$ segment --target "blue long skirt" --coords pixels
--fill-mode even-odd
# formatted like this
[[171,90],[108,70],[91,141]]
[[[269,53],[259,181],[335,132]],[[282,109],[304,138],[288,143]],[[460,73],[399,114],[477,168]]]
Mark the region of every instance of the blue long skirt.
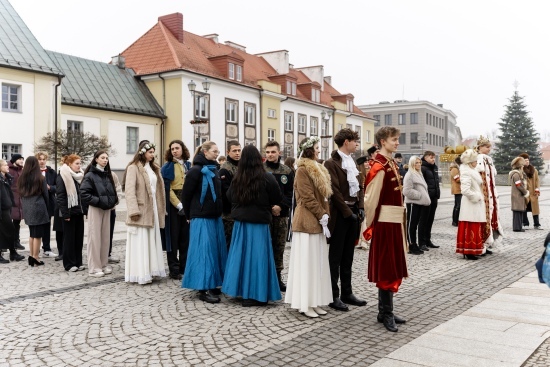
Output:
[[263,302],[281,300],[281,295],[275,265],[270,233],[269,224],[263,224],[235,221],[233,230],[231,243],[226,268],[226,272],[222,288],[223,293],[235,297],[239,296],[245,299],[252,299]]
[[190,221],[190,236],[188,253],[185,272],[182,282],[182,288],[186,288],[198,290],[206,290],[215,288],[221,286],[223,282],[225,266],[227,261],[227,245],[226,245],[222,219],[218,218],[195,218]]

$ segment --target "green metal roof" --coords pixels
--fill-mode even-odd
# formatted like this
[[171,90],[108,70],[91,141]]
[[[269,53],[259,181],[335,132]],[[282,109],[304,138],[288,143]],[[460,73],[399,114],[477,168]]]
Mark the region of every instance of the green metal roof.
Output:
[[63,104],[80,106],[156,117],[161,118],[165,117],[164,113],[143,81],[136,79],[132,69],[119,68],[118,66],[55,52],[46,51],[57,67],[65,76],[62,80],[61,95]]
[[54,75],[62,75],[53,62],[29,29],[17,13],[8,0],[0,0],[0,67],[6,67],[25,70]]

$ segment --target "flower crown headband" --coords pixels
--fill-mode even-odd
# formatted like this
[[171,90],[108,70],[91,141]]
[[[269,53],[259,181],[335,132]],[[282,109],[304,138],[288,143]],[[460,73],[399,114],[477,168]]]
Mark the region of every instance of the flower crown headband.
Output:
[[320,138],[317,136],[311,136],[307,141],[300,145],[298,151],[298,155],[301,156],[301,153],[305,150],[309,148],[312,148],[316,143],[320,142]]
[[153,143],[148,143],[144,145],[143,148],[140,149],[139,154],[142,155],[146,152],[151,149],[156,149],[156,145]]

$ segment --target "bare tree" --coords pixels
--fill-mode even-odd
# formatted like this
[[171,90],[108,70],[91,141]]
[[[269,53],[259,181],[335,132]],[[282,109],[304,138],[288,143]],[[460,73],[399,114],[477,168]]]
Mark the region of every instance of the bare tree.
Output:
[[80,156],[83,163],[89,161],[98,150],[105,150],[109,152],[109,155],[114,155],[117,153],[104,135],[100,137],[88,132],[68,132],[65,130],[58,130],[57,135],[57,142],[54,133],[48,133],[40,139],[38,143],[35,144],[35,152],[40,151],[45,151],[52,159],[54,158],[56,151],[58,159],[65,155],[72,154],[76,154]]

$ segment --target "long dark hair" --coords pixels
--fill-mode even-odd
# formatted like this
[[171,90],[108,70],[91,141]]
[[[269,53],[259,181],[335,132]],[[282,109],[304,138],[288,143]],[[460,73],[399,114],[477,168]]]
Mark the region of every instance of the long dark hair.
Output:
[[29,156],[26,160],[20,176],[18,179],[17,186],[19,193],[21,197],[27,197],[34,196],[42,194],[44,177],[41,172],[37,158],[33,156]]
[[173,140],[169,143],[167,151],[165,153],[165,162],[172,162],[174,158],[171,151],[171,146],[174,144],[178,144],[181,146],[182,150],[182,159],[185,161],[189,160],[190,156],[190,153],[188,149],[183,142],[183,141],[176,139],[177,140]]
[[251,203],[259,197],[260,191],[264,185],[265,179],[265,170],[260,153],[256,147],[252,145],[248,145],[243,148],[241,157],[239,163],[239,167],[231,182],[232,192],[239,204],[245,205]]
[[[84,176],[89,172],[92,166],[96,168],[97,164],[96,159],[100,157],[102,154],[106,154],[108,157],[108,152],[105,150],[100,150],[95,153],[91,162],[88,166],[84,172]],[[109,161],[108,161],[104,169],[104,170],[107,174],[107,176],[112,185],[116,192],[116,188],[112,174]]]

